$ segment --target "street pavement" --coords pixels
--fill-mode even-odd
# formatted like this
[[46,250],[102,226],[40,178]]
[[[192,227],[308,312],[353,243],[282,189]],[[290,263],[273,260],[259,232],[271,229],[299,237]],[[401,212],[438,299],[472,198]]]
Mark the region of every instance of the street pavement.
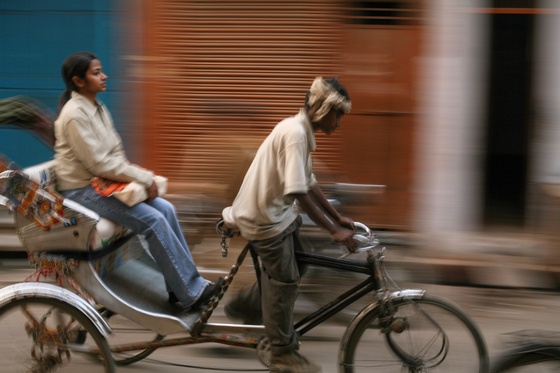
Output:
[[[531,286],[527,287],[464,283],[456,279],[447,283],[439,277],[443,271],[429,275],[430,270],[426,268],[421,269],[423,260],[430,261],[429,257],[418,257],[415,261],[410,247],[405,247],[392,243],[387,254],[387,264],[396,281],[405,288],[422,288],[433,294],[448,298],[461,306],[480,328],[486,341],[493,359],[513,340],[512,333],[527,330],[549,336],[556,333],[560,336],[560,326],[556,320],[560,306],[560,294],[554,289]],[[127,367],[119,367],[117,372],[139,372],[184,373],[265,371],[257,359],[254,351],[233,347],[211,344],[171,347],[158,350],[147,359]],[[307,356],[321,362],[325,373],[337,372],[336,363],[340,341],[345,329],[345,324],[337,320],[322,325],[305,336],[302,340],[301,351]],[[210,240],[192,248],[194,258],[205,277],[214,278],[227,272],[234,261],[240,246],[240,242],[232,244],[230,256],[222,259],[218,240]],[[0,259],[0,287],[24,280],[32,271],[24,259]],[[242,267],[230,292],[252,282],[252,269],[248,263]],[[298,301],[297,309],[300,314],[314,305],[304,294]],[[227,322],[221,305],[211,318],[215,322]],[[440,256],[432,258],[446,263],[454,260]],[[508,264],[502,261],[499,266]]]
[[[515,234],[489,235],[457,234],[437,238],[399,232],[380,232],[379,237],[382,243],[387,245],[386,264],[390,274],[402,288],[422,288],[433,294],[448,298],[461,306],[480,328],[487,343],[491,357],[495,358],[519,331],[530,330],[534,333],[560,339],[560,328],[557,317],[560,306],[560,267],[550,246],[539,236]],[[118,372],[204,373],[214,371],[229,372],[265,371],[252,350],[212,344],[172,347],[159,349],[147,359],[128,367],[119,367]],[[325,373],[335,372],[339,346],[348,319],[337,318],[308,333],[302,340],[301,351],[307,356],[321,362]],[[210,237],[191,247],[194,259],[202,274],[210,279],[226,275],[245,241],[238,238],[231,241],[230,254],[227,258],[221,256],[219,237]],[[0,244],[11,249],[0,254],[0,288],[26,279],[33,271],[18,252],[18,241],[8,224],[0,225]],[[226,296],[210,320],[214,322],[228,322],[223,312],[223,305],[231,295],[241,288],[252,283],[254,276],[251,260],[245,260]],[[315,282],[312,293],[330,293],[332,285],[342,281],[338,274],[324,274]],[[299,316],[317,305],[313,294],[303,290],[295,309]]]

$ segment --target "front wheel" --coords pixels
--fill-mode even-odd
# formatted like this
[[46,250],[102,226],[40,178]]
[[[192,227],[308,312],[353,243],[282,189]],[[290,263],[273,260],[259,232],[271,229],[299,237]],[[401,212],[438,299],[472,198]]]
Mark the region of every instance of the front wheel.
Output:
[[2,344],[0,351],[1,371],[13,373],[43,373],[88,372],[115,373],[115,366],[108,343],[104,337],[88,317],[75,307],[57,299],[35,297],[12,300],[0,309],[0,337]]
[[439,297],[425,295],[419,299],[398,298],[386,304],[387,312],[380,316],[380,308],[376,307],[361,315],[350,326],[343,339],[339,358],[340,372],[347,373],[375,372],[380,373],[401,373],[450,372],[459,373],[488,372],[488,355],[485,343],[478,329],[467,315],[455,304]]
[[521,373],[540,372],[545,373],[560,372],[560,346],[534,343],[529,343],[509,350],[498,358],[491,371],[493,373]]

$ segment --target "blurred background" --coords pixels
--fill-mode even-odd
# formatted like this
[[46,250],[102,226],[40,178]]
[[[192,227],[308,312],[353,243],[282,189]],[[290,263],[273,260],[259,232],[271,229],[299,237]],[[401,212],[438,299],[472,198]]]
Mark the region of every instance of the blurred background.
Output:
[[[395,245],[410,248],[398,259],[412,263],[420,276],[434,269],[421,270],[420,256],[430,263],[449,259],[443,277],[464,276],[484,283],[482,263],[491,260],[516,271],[527,270],[536,279],[528,286],[554,288],[558,286],[560,194],[560,43],[560,4],[554,0],[371,0],[359,1],[325,0],[271,1],[249,0],[51,0],[0,0],[0,99],[18,95],[32,96],[46,104],[55,115],[57,99],[64,89],[59,70],[66,55],[83,49],[96,53],[109,77],[108,91],[99,97],[111,110],[131,160],[170,178],[170,196],[179,206],[191,245],[201,242],[207,233],[200,227],[212,227],[222,208],[231,203],[257,146],[279,120],[297,113],[314,76],[338,76],[351,94],[353,109],[335,135],[318,134],[314,161],[319,180],[345,213],[395,239]],[[51,159],[52,152],[31,135],[15,129],[0,129],[0,151],[24,167]],[[467,264],[474,274],[456,271]]]

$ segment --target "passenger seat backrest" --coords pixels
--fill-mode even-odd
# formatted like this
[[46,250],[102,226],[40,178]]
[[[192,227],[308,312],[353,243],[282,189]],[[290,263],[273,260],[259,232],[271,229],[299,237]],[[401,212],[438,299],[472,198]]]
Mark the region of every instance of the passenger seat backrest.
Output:
[[[21,216],[16,215],[16,227],[19,236],[27,250],[31,252],[38,251],[47,251],[70,250],[82,251],[97,250],[107,246],[110,242],[124,236],[128,231],[125,227],[119,226],[104,218],[100,218],[98,214],[71,200],[66,198],[63,202],[64,217],[76,219],[77,224],[73,226],[66,226],[62,224],[55,224],[47,233]],[[54,169],[54,159],[37,165],[26,168],[23,171],[30,179],[37,183],[44,189],[52,192],[56,192],[56,175]]]
[[23,172],[32,180],[39,184],[43,189],[52,190],[56,190],[56,175],[54,169],[55,160],[52,160],[33,166],[24,169]]

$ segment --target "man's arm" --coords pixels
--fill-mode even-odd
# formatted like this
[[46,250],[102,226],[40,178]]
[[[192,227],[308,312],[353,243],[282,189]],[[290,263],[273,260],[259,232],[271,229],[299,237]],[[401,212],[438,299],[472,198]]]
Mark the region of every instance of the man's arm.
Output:
[[335,221],[342,226],[349,229],[354,229],[353,222],[350,218],[341,216],[331,203],[328,200],[317,183],[313,187],[311,187],[308,193],[315,201],[324,211],[330,219]]
[[335,241],[343,243],[349,251],[354,252],[356,244],[353,238],[354,231],[345,227],[340,222],[340,216],[327,200],[321,192],[324,202],[330,206],[330,210],[334,211],[333,215],[320,201],[315,195],[316,192],[310,192],[306,194],[294,194],[299,203],[301,208],[305,211],[311,220],[321,227],[327,230],[331,235]]

